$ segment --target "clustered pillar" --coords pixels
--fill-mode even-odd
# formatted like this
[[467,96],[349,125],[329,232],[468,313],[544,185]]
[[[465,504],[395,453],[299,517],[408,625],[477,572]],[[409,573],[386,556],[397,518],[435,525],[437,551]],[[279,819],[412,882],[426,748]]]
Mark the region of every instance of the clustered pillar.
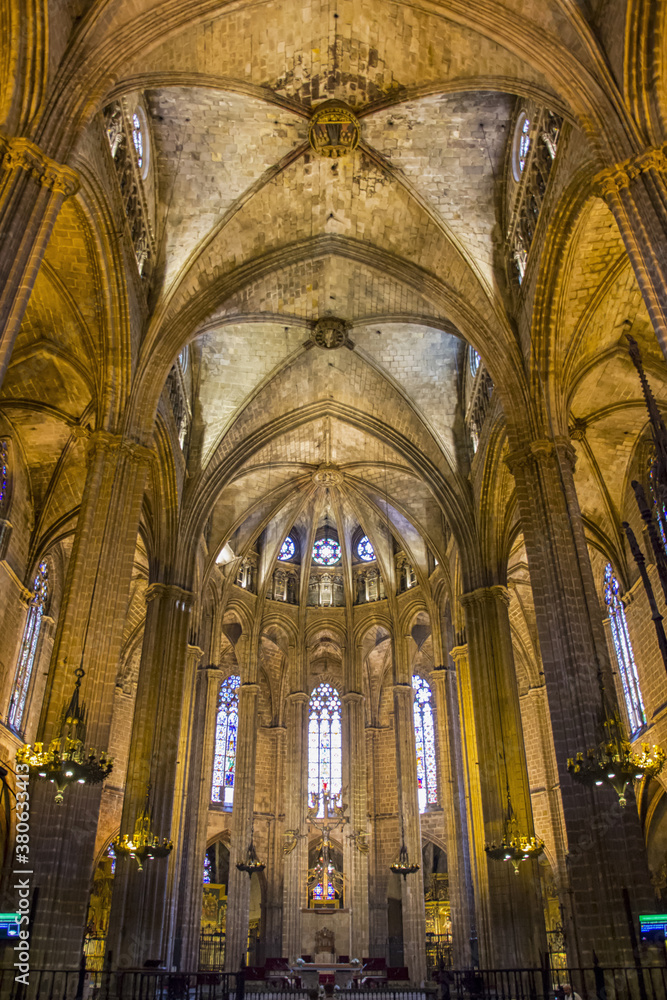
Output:
[[534,597],[535,609],[559,777],[567,844],[568,881],[565,896],[566,947],[571,964],[592,965],[594,958],[607,965],[633,964],[633,940],[639,912],[651,912],[655,900],[649,881],[644,844],[632,790],[626,809],[620,809],[615,792],[607,786],[586,788],[574,782],[567,771],[567,757],[596,744],[600,703],[597,673],[608,676],[609,667],[602,623],[573,476],[574,456],[569,441],[539,439],[520,445],[507,459],[515,480]]
[[468,671],[460,679],[470,687],[472,713],[468,708],[467,726],[474,727],[476,759],[469,760],[471,779],[479,788],[470,818],[474,831],[474,856],[477,867],[478,916],[483,914],[481,921],[480,959],[483,967],[537,967],[546,948],[546,942],[536,861],[523,861],[516,874],[510,863],[489,859],[484,849],[486,843],[500,843],[504,835],[510,802],[520,833],[528,837],[534,834],[529,786],[508,614],[509,599],[505,587],[491,586],[467,593],[460,598],[466,617]]
[[[178,586],[156,583],[147,590],[147,611],[121,823],[121,834],[132,835],[137,817],[147,803],[150,807],[152,830],[160,840],[171,837],[177,772],[181,716],[185,686],[192,594]],[[142,968],[146,961],[171,964],[171,894],[176,857],[172,854],[168,859],[147,860],[142,872],[134,859],[119,857],[114,882],[107,946],[107,961],[113,968]]]

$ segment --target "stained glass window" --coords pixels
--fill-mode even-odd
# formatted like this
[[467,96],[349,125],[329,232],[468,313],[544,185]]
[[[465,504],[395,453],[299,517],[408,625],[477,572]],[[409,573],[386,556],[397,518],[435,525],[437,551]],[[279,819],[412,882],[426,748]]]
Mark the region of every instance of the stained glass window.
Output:
[[294,557],[296,549],[294,541],[291,536],[288,535],[283,542],[277,558],[282,561],[289,561]]
[[342,783],[341,701],[337,692],[328,682],[318,686],[311,695],[309,707],[308,781],[308,794],[321,794],[326,781],[328,791],[335,796],[341,791]]
[[232,675],[222,682],[220,689],[216,725],[213,776],[211,800],[229,806],[233,804],[234,785],[238,723],[238,690],[241,678],[237,675]]
[[8,496],[8,448],[7,441],[0,441],[0,512],[6,508]]
[[207,853],[204,858],[203,881],[204,884],[211,884],[211,878],[212,864],[211,859]]
[[630,726],[631,736],[636,735],[646,724],[646,718],[632,646],[628,631],[624,607],[619,595],[619,584],[610,562],[605,568],[604,589],[605,602],[608,607],[612,634]]
[[106,856],[111,859],[111,874],[114,875],[116,870],[116,855],[115,850],[112,843],[110,843],[107,848],[106,852]]
[[370,541],[367,536],[363,536],[360,540],[357,546],[357,553],[360,559],[364,561],[372,561],[376,558],[374,549]]
[[141,122],[138,114],[135,112],[132,118],[132,137],[137,155],[137,160],[138,166],[141,170],[143,163],[143,136]]
[[652,458],[649,465],[649,487],[655,510],[659,530],[663,546],[667,553],[667,513],[663,504],[658,497],[656,459]]
[[423,813],[429,805],[436,805],[438,801],[434,724],[431,689],[428,683],[416,673],[412,679],[412,686],[415,693],[414,704],[414,722],[416,747],[419,809]]
[[512,154],[512,168],[515,181],[519,181],[522,173],[525,167],[531,141],[530,138],[530,129],[531,123],[525,112],[521,112],[517,120],[514,134]]
[[469,350],[469,363],[471,374],[475,377],[479,369],[481,361],[481,358],[478,352],[471,347]]
[[521,128],[519,142],[519,150],[518,154],[519,160],[519,167],[521,172],[524,170],[527,156],[530,145],[530,139],[529,135],[530,127],[530,120],[526,117],[525,117]]
[[333,565],[339,562],[341,557],[341,549],[339,543],[333,538],[326,537],[316,541],[313,547],[312,556],[314,562],[321,565]]
[[46,561],[41,561],[33,583],[33,596],[30,602],[19,655],[13,691],[8,716],[8,725],[17,732],[21,732],[27,696],[41,629],[43,615],[48,594],[48,569]]

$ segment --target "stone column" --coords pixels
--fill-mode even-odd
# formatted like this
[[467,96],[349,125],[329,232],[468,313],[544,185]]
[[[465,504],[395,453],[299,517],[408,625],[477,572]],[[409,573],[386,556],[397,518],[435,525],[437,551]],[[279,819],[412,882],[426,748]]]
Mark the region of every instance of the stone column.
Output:
[[[352,953],[349,957],[361,959],[369,953],[369,911],[367,774],[364,705],[363,695],[358,692],[348,692],[342,696],[344,732],[346,736],[344,760],[346,764],[350,831],[348,842],[346,874],[348,897],[345,904],[350,910],[350,938]],[[357,656],[361,655],[361,650],[357,648]]]
[[507,815],[509,794],[520,832],[531,837],[534,833],[529,785],[508,613],[509,597],[504,587],[491,586],[464,595],[459,599],[465,610],[469,663],[469,678],[475,729],[477,755],[476,766],[482,815],[473,814],[475,829],[475,861],[482,871],[478,880],[478,910],[484,910],[484,934],[481,942],[481,966],[489,968],[538,966],[547,946],[536,861],[521,862],[517,874],[510,863],[492,860],[484,853],[484,842],[502,841]]
[[595,590],[585,536],[573,479],[574,456],[569,441],[535,440],[510,454],[508,463],[516,481],[517,496],[527,554],[559,777],[567,842],[570,905],[566,907],[566,945],[571,965],[592,965],[594,952],[602,965],[633,964],[632,936],[639,912],[649,912],[655,901],[649,881],[644,844],[631,788],[627,808],[621,809],[611,787],[585,788],[575,783],[567,771],[567,758],[595,744],[600,701],[597,679],[597,669],[610,676],[599,601]]
[[306,820],[307,798],[308,710],[309,696],[304,690],[288,694],[286,711],[287,741],[285,768],[286,786],[283,886],[282,955],[293,961],[301,955],[301,909],[307,905],[306,882],[308,851],[308,833]]
[[[230,850],[230,861],[226,934],[226,971],[237,972],[245,959],[249,926],[250,880],[248,874],[237,869],[236,864],[245,856],[252,834],[254,806],[258,683],[242,683],[239,690],[239,718],[236,769],[234,786],[233,827]],[[237,643],[237,653],[242,640],[243,636]]]
[[216,665],[204,664],[197,667],[189,724],[182,729],[188,733],[188,758],[185,793],[182,799],[181,830],[177,847],[180,856],[178,906],[174,924],[176,939],[174,950],[174,963],[181,969],[188,971],[196,969],[198,964],[203,890],[203,870],[206,848],[208,811],[211,799],[212,775],[219,690],[222,682],[222,672]]
[[18,331],[57,217],[64,199],[77,191],[79,184],[77,176],[73,170],[50,159],[35,144],[24,138],[10,138],[0,135],[0,231],[3,237],[0,252],[0,385],[4,379]]
[[[147,608],[121,823],[121,834],[132,834],[138,814],[142,811],[148,793],[152,817],[151,828],[160,840],[171,837],[180,740],[181,714],[185,686],[192,594],[178,586],[154,583],[146,591]],[[107,939],[107,961],[112,968],[141,968],[148,959],[169,965],[170,955],[170,909],[169,888],[176,859],[173,852],[169,857],[147,861],[142,872],[134,859],[118,857]]]
[[[73,690],[75,669],[82,663],[85,672],[80,693],[87,709],[87,744],[101,751],[109,746],[116,678],[129,597],[144,486],[151,452],[128,441],[100,430],[91,436],[87,477],[69,563],[37,738],[47,743],[57,732],[64,703]],[[40,888],[30,948],[34,968],[77,968],[86,923],[102,785],[73,786],[66,791],[64,805],[55,806],[53,785],[36,781],[31,785],[31,858],[34,870],[32,889]]]
[[417,787],[417,774],[414,726],[413,691],[410,677],[407,644],[411,639],[410,634],[395,640],[394,671],[394,722],[397,762],[399,822],[399,837],[402,825],[406,846],[410,859],[420,864],[419,872],[402,879],[402,907],[404,956],[412,983],[419,984],[426,979],[426,932],[421,843],[421,834]]
[[594,180],[594,191],[605,200],[617,223],[660,346],[667,358],[667,227],[667,142],[660,147],[652,147],[611,168],[603,170]]
[[472,965],[477,965],[479,960],[479,938],[485,951],[490,935],[484,909],[478,907],[479,900],[488,896],[487,867],[485,863],[483,830],[484,826],[478,768],[478,753],[470,679],[470,669],[467,643],[453,648],[450,653],[455,665],[458,681],[458,706],[461,723],[461,749],[464,777],[465,819],[470,861],[470,871],[473,889],[473,904],[471,913],[470,952]]
[[433,670],[431,677],[434,694],[439,756],[440,800],[443,807],[447,847],[447,861],[452,928],[453,963],[455,968],[465,968],[471,965],[471,952],[470,943],[473,925],[472,904],[472,891],[464,786],[462,768],[456,673],[455,669],[442,666]]

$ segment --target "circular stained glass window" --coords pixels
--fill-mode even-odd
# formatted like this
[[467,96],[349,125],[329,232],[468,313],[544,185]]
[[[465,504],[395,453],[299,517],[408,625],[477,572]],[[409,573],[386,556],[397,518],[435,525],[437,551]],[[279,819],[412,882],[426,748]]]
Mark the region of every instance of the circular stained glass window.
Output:
[[296,549],[294,541],[291,536],[288,535],[283,542],[277,558],[282,561],[289,561],[294,557]]
[[357,553],[360,559],[364,561],[372,561],[376,558],[374,549],[368,537],[364,535],[360,540],[357,546]]
[[480,356],[476,350],[470,348],[469,353],[469,360],[470,370],[473,377],[476,376],[480,366],[481,360]]
[[313,561],[320,565],[333,565],[340,561],[341,555],[341,549],[339,544],[335,539],[326,537],[315,542],[313,546],[312,555]]

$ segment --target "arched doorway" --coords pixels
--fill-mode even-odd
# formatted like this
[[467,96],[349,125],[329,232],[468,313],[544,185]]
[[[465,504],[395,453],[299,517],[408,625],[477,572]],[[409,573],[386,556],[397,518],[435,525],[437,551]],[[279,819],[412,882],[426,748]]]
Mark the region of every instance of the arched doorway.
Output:
[[452,941],[447,859],[445,851],[431,841],[425,841],[422,850],[422,861],[426,922],[426,948],[427,964],[429,971],[440,968],[449,968],[452,964]]
[[207,971],[220,971],[224,969],[227,902],[227,890],[229,879],[229,848],[219,839],[208,847],[204,858],[202,908],[199,954],[199,969]]
[[90,894],[86,928],[83,947],[86,970],[92,973],[101,972],[103,968],[106,940],[111,904],[112,892],[116,863],[116,857],[112,842],[104,850],[94,871]]

